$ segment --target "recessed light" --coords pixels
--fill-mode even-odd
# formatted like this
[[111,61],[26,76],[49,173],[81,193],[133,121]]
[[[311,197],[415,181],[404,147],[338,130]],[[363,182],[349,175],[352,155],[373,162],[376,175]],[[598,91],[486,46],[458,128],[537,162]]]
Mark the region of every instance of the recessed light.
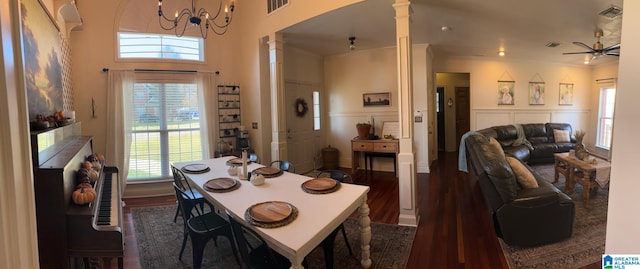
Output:
[[499,51],[498,54],[500,56],[505,56],[505,52],[503,51]]
[[442,26],[441,29],[441,31],[446,32],[451,31],[451,27],[447,26]]

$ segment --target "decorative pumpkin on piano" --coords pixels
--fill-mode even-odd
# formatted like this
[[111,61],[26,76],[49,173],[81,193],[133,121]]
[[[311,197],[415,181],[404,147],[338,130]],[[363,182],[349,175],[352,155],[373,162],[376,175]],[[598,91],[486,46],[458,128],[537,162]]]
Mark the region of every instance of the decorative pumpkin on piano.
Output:
[[83,205],[92,202],[96,199],[96,192],[93,188],[91,184],[87,183],[80,183],[80,184],[76,186],[76,190],[72,193],[72,198],[73,202],[79,205]]

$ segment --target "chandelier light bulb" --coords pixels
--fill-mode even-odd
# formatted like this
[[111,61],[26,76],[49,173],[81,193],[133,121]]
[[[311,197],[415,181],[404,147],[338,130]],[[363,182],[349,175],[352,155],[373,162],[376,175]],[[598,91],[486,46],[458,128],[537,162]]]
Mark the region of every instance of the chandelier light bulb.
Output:
[[234,1],[230,1],[228,5],[223,5],[223,0],[216,0],[220,2],[214,5],[213,13],[203,7],[196,7],[197,0],[191,0],[191,6],[176,10],[173,18],[167,17],[163,10],[163,0],[158,0],[158,8],[159,26],[165,30],[174,30],[176,36],[180,37],[184,35],[187,27],[197,27],[200,31],[201,36],[206,39],[210,29],[217,35],[224,35],[232,21],[235,6]]

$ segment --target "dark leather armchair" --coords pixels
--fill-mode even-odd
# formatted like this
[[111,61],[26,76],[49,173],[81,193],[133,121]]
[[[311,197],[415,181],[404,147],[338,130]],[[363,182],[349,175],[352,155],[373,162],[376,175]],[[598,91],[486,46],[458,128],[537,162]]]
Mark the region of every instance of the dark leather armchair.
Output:
[[575,212],[575,207],[572,199],[547,181],[525,164],[524,164],[533,174],[539,186],[531,189],[524,189],[519,187],[509,164],[493,147],[489,146],[489,138],[481,134],[471,134],[465,140],[466,152],[470,178],[477,180],[490,212],[496,233],[505,243],[524,247],[547,244],[561,241],[571,237]]

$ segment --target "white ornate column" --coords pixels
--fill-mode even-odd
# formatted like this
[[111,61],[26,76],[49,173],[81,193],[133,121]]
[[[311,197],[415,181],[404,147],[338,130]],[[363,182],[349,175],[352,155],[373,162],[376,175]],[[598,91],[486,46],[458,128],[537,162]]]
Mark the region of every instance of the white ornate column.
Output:
[[393,6],[396,13],[397,62],[399,118],[400,129],[398,162],[399,200],[400,207],[399,222],[400,225],[417,226],[419,219],[419,212],[417,206],[417,186],[416,182],[417,178],[415,162],[415,155],[413,151],[413,98],[412,94],[413,90],[412,63],[412,44],[410,34],[410,18],[412,11],[409,0],[396,0]]
[[269,48],[270,74],[271,110],[272,126],[271,159],[274,160],[287,159],[287,144],[286,121],[285,109],[284,82],[284,72],[283,65],[284,61],[283,52],[283,38],[281,33],[274,33],[268,36],[270,37],[268,42]]

